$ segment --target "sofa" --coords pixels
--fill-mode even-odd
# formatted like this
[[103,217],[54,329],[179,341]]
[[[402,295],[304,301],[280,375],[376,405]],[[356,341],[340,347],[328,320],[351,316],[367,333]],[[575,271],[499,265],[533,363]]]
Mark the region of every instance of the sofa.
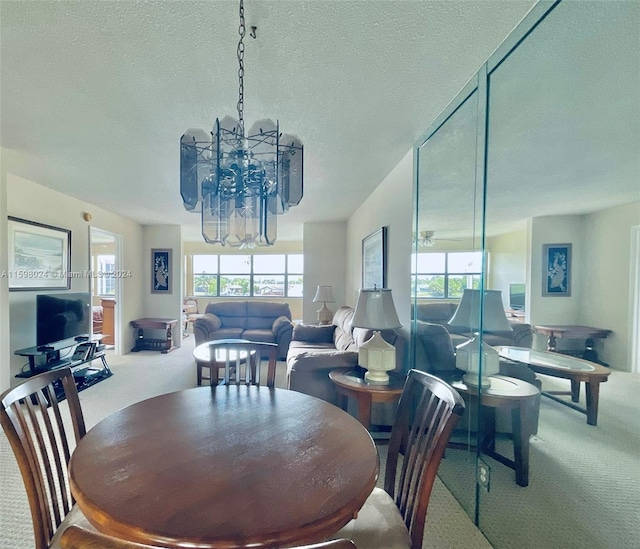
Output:
[[195,319],[193,327],[196,345],[217,339],[246,339],[250,341],[276,343],[278,347],[277,354],[278,359],[285,360],[292,338],[293,326],[290,306],[286,303],[282,303],[255,301],[226,301],[224,302],[210,302],[206,307],[203,315]]
[[[356,366],[358,361],[358,346],[372,338],[373,330],[350,327],[354,311],[352,307],[342,306],[335,312],[331,325],[296,325],[293,330],[292,340],[287,355],[287,385],[289,389],[305,393],[335,404],[338,404],[338,397],[328,376],[329,372],[335,368]],[[396,347],[396,371],[404,371],[404,362],[406,339],[401,333],[395,330],[381,331],[384,340]]]
[[[414,309],[415,317],[418,322],[423,322],[442,325],[451,337],[454,347],[469,340],[472,335],[465,328],[449,326],[449,321],[453,316],[459,303],[429,301],[431,302],[419,303]],[[513,331],[503,331],[487,332],[483,333],[483,339],[488,345],[495,346],[505,345],[531,348],[533,337],[532,325],[513,320],[508,320]]]

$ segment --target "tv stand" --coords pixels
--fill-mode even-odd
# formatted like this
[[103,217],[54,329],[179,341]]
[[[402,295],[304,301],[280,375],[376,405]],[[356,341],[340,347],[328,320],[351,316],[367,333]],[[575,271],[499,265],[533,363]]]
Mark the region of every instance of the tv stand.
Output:
[[[64,367],[71,367],[78,391],[81,391],[112,375],[111,371],[106,360],[106,354],[103,348],[98,347],[102,339],[102,334],[93,334],[80,343],[76,338],[71,338],[52,343],[50,346],[31,347],[14,351],[16,355],[28,357],[29,363],[29,369],[16,375],[17,378],[29,378],[44,372]],[[72,348],[87,343],[93,344],[91,350],[83,358],[77,359],[70,357],[61,358],[60,351]],[[101,365],[95,368],[92,364],[95,359],[100,359]],[[36,364],[36,358],[42,359]]]

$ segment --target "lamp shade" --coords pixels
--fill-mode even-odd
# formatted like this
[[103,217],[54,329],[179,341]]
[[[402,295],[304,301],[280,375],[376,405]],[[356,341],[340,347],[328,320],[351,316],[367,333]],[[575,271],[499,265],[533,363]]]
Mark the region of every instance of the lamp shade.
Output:
[[[481,294],[480,290],[469,289],[465,289],[461,300],[453,316],[448,324],[455,327],[465,328],[472,332],[480,331],[480,316]],[[505,313],[500,290],[485,290],[484,295],[483,307],[482,328],[482,332],[505,331],[511,331],[512,329],[508,321]]]
[[390,289],[360,289],[359,295],[351,325],[355,327],[377,330],[397,329],[401,327],[394,304],[391,291]]
[[332,286],[328,285],[318,285],[316,293],[313,299],[313,302],[335,303],[335,301],[333,293]]

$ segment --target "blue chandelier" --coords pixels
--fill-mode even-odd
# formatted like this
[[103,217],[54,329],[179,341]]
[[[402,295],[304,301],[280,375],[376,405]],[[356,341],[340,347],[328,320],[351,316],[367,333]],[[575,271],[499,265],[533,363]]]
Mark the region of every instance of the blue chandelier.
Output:
[[298,137],[280,134],[278,122],[263,120],[254,123],[245,136],[244,119],[244,48],[245,24],[243,0],[240,0],[240,17],[238,49],[239,81],[238,119],[228,116],[216,121],[209,135],[201,129],[190,129],[181,137],[180,188],[184,206],[187,211],[201,214],[202,236],[207,243],[244,248],[273,245],[277,236],[277,217],[301,201],[303,194],[303,146]]

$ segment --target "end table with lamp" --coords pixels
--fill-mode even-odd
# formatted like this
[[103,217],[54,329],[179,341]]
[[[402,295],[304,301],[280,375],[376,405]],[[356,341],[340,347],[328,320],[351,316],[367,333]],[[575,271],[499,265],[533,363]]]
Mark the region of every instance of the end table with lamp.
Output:
[[317,320],[319,325],[327,325],[331,324],[333,317],[333,313],[330,309],[326,307],[326,303],[334,303],[335,301],[333,293],[332,286],[328,285],[318,285],[316,293],[313,299],[314,303],[322,302],[322,307],[317,312]]
[[377,289],[374,285],[374,289],[360,289],[359,295],[351,325],[354,328],[362,328],[374,331],[374,335],[367,341],[358,346],[358,364],[367,370],[364,376],[364,380],[371,384],[388,385],[390,379],[387,372],[396,369],[396,348],[386,341],[381,334],[380,330],[394,330],[402,327],[397,315],[390,289]]
[[[450,326],[461,327],[469,330],[473,335],[472,339],[456,347],[456,368],[466,372],[463,378],[465,384],[476,387],[480,386],[484,388],[490,387],[491,383],[490,375],[499,374],[499,355],[495,349],[482,341],[480,332],[512,331],[503,307],[501,291],[495,290],[485,290],[482,297],[480,290],[470,289],[465,289],[461,300],[453,316],[449,322]],[[479,379],[480,367],[482,361],[482,374]]]

